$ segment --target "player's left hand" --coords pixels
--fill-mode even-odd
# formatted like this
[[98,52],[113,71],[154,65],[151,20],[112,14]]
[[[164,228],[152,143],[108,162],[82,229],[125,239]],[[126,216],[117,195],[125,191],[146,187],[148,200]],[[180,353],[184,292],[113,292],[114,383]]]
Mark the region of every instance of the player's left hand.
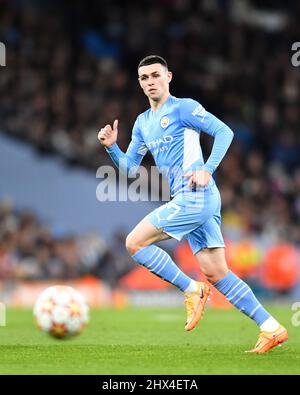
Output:
[[192,188],[194,186],[199,187],[203,187],[207,186],[212,176],[210,173],[204,170],[198,170],[190,172],[186,174],[185,173],[185,177],[189,177],[188,186],[190,188]]

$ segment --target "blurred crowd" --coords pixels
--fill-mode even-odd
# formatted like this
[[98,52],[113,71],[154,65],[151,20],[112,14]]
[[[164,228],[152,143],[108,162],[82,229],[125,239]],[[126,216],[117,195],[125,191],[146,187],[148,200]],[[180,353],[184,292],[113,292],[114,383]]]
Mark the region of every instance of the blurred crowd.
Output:
[[[229,239],[236,240],[247,237],[260,238],[266,245],[286,240],[300,246],[300,69],[291,65],[291,44],[300,40],[300,4],[289,0],[266,2],[263,9],[259,1],[234,0],[228,1],[208,0],[145,0],[125,2],[121,0],[74,1],[71,6],[57,0],[46,2],[33,1],[19,2],[2,0],[0,11],[0,40],[7,45],[7,66],[0,72],[0,131],[31,142],[44,154],[58,153],[70,164],[88,167],[94,171],[100,165],[108,162],[109,158],[97,142],[97,130],[116,118],[120,119],[118,144],[124,151],[129,143],[133,123],[137,115],[146,109],[148,104],[137,84],[137,64],[142,57],[154,53],[165,57],[174,76],[170,92],[179,97],[193,97],[228,124],[235,133],[235,140],[215,177],[222,192],[224,232]],[[1,213],[1,228],[8,221],[14,222],[16,229],[2,232],[1,250],[2,256],[0,265],[6,265],[8,260],[34,260],[36,265],[28,265],[35,272],[29,276],[64,275],[65,267],[72,276],[78,269],[89,270],[89,265],[98,268],[107,248],[95,235],[85,235],[78,240],[72,237],[56,241],[43,226],[36,225],[36,219],[31,213]],[[212,145],[212,139],[203,135],[202,143],[206,157]],[[22,276],[18,264],[9,266]],[[85,256],[86,243],[91,246],[90,255]],[[146,164],[152,165],[152,159],[146,155]],[[8,250],[3,261],[3,248]],[[17,247],[18,254],[10,254]],[[118,236],[116,242],[117,246],[122,237]],[[52,265],[42,265],[50,260]]]
[[3,200],[0,203],[0,280],[41,280],[52,279],[69,280],[88,275],[92,275],[102,279],[113,288],[117,286],[119,279],[132,270],[134,265],[125,248],[125,236],[122,232],[116,233],[108,245],[98,234],[93,232],[80,235],[62,234],[53,234],[45,223],[31,210],[16,210],[11,201]]

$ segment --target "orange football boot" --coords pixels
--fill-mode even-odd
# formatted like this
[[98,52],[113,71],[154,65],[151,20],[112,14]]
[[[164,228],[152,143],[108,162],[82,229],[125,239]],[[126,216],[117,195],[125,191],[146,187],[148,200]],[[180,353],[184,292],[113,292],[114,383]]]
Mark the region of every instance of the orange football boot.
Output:
[[258,340],[253,349],[245,352],[260,353],[264,353],[279,345],[288,340],[288,333],[286,329],[281,324],[278,329],[276,331],[272,332],[260,332]]
[[185,330],[190,331],[195,328],[197,324],[202,317],[204,310],[205,304],[208,298],[211,293],[210,288],[206,283],[202,282],[197,282],[197,287],[198,287],[197,291],[185,294],[185,298],[184,302],[186,306],[187,312],[187,319],[185,327]]

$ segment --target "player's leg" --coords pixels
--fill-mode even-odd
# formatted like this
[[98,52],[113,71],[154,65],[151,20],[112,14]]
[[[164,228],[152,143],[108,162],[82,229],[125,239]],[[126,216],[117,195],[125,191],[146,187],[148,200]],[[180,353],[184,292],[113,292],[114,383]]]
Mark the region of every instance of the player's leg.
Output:
[[127,237],[126,242],[126,248],[134,260],[138,263],[144,266],[149,270],[164,280],[172,284],[184,292],[189,289],[193,290],[197,290],[197,283],[189,277],[183,273],[171,258],[168,253],[154,244],[154,243],[172,238],[172,237],[163,232],[163,229],[158,229],[151,223],[147,217],[146,217],[135,227]]
[[225,257],[224,248],[205,248],[199,251],[196,255],[200,265],[201,269],[208,279],[236,308],[255,321],[260,328],[261,332],[259,339],[252,352],[265,352],[286,340],[288,336],[286,329],[275,320],[265,309],[257,299],[249,286],[241,279],[228,269]]
[[[171,238],[173,236],[164,232],[164,227],[158,224],[157,220],[164,218],[163,223],[166,228],[172,230],[172,222],[175,221],[174,218],[179,211],[177,207],[167,204],[156,210],[150,216],[143,219],[133,230],[128,236],[126,240],[126,246],[133,259],[138,263],[142,265],[162,279],[172,284],[185,293],[185,302],[187,310],[187,320],[185,329],[189,331],[193,329],[201,318],[205,303],[210,293],[210,289],[207,284],[195,281],[182,272],[169,255],[163,250],[153,244],[157,242]],[[176,233],[176,238],[180,236]]]
[[162,228],[158,229],[151,223],[147,217],[143,218],[136,226],[128,235],[126,239],[126,247],[131,256],[133,255],[143,248],[148,246],[154,243],[172,238],[164,232]]
[[220,194],[216,193],[211,199],[216,201],[215,210],[214,214],[200,226],[192,231],[187,237],[190,245],[199,262],[203,272],[211,283],[238,309],[250,318],[254,320],[260,328],[261,335],[256,345],[252,351],[257,352],[264,352],[288,339],[287,331],[266,311],[257,299],[248,285],[228,269],[225,257],[224,249],[225,245],[221,231],[221,201]]
[[257,300],[249,286],[241,279],[228,269],[225,257],[224,248],[204,248],[197,253],[196,257],[200,265],[201,269],[211,283],[238,309],[251,318],[260,326],[264,324],[268,320],[272,321],[267,328],[265,327],[262,329],[267,329],[274,330],[278,328],[279,324],[276,320],[272,319],[270,315]]

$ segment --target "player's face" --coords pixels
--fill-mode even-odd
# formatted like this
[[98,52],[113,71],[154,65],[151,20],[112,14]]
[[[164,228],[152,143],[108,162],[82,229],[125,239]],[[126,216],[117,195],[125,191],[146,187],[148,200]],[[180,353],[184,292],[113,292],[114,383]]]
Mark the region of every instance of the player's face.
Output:
[[172,73],[166,69],[163,65],[159,63],[140,67],[138,71],[139,77],[139,83],[145,94],[149,99],[155,101],[159,101],[167,95],[169,94],[169,84],[172,78]]

